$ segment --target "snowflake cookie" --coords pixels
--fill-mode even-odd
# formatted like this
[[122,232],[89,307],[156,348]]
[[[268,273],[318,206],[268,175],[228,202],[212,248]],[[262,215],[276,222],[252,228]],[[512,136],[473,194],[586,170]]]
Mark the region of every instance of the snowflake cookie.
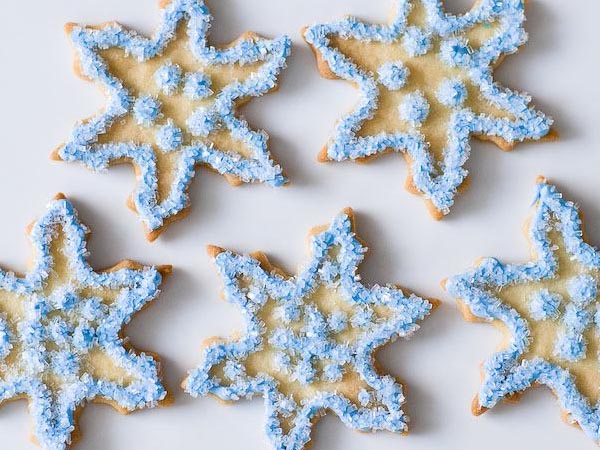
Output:
[[529,97],[501,86],[493,80],[493,70],[507,54],[513,53],[526,42],[524,0],[479,0],[471,10],[464,15],[456,16],[444,12],[440,0],[397,0],[392,20],[388,25],[374,25],[349,17],[338,22],[313,25],[304,30],[304,37],[315,53],[320,71],[327,78],[340,78],[351,82],[358,87],[360,95],[357,105],[339,121],[329,142],[320,154],[320,161],[361,160],[391,151],[402,152],[410,168],[406,185],[409,191],[423,195],[433,216],[439,219],[449,212],[459,188],[466,182],[467,172],[465,165],[470,153],[470,135],[491,141],[504,150],[511,150],[518,141],[557,138],[551,127],[553,120],[531,107]]
[[108,270],[95,272],[86,261],[87,229],[78,221],[77,214],[70,202],[60,195],[49,206],[46,214],[27,230],[35,251],[30,270],[23,276],[0,270],[0,402],[27,398],[34,423],[34,437],[44,450],[66,450],[80,435],[77,424],[78,414],[87,402],[93,401],[108,404],[124,414],[138,409],[156,406],[167,399],[167,393],[159,380],[160,364],[156,358],[148,354],[135,352],[121,332],[135,314],[158,295],[161,282],[171,270],[170,266],[146,267],[130,261],[125,261]]
[[354,233],[353,211],[347,209],[328,226],[312,230],[310,244],[312,254],[308,262],[294,278],[272,266],[262,252],[245,257],[213,246],[209,248],[224,284],[224,294],[227,300],[239,306],[245,319],[245,333],[239,338],[210,340],[204,352],[204,362],[184,380],[184,389],[193,396],[211,394],[223,400],[231,401],[263,395],[267,414],[266,431],[273,448],[280,450],[302,450],[310,440],[312,425],[327,411],[333,411],[349,427],[363,431],[387,430],[398,432],[407,432],[407,419],[401,408],[404,402],[403,388],[392,376],[379,374],[374,356],[380,347],[400,337],[406,338],[419,328],[417,322],[424,319],[438,303],[433,300],[427,300],[405,292],[396,287],[364,287],[357,272],[366,250]]
[[501,349],[483,364],[483,383],[473,405],[473,413],[480,414],[497,404],[500,400],[518,398],[522,391],[534,385],[547,385],[555,395],[567,421],[579,425],[590,438],[600,444],[600,365],[598,339],[600,331],[600,304],[598,297],[600,254],[597,249],[584,242],[582,224],[576,205],[566,200],[555,187],[540,178],[533,215],[527,225],[527,234],[532,246],[532,261],[522,264],[506,264],[492,258],[483,259],[472,269],[445,281],[446,290],[458,300],[468,320],[489,322],[498,325],[505,335]]
[[115,23],[94,27],[70,24],[65,28],[75,47],[76,70],[81,77],[97,82],[108,96],[108,104],[102,112],[76,125],[68,142],[54,152],[53,157],[58,160],[77,161],[94,170],[102,170],[113,164],[130,161],[135,167],[138,185],[128,202],[129,206],[141,216],[149,240],[154,240],[170,223],[186,214],[189,209],[188,191],[197,166],[204,165],[225,176],[230,183],[264,182],[273,186],[280,186],[286,182],[280,167],[274,163],[268,150],[266,133],[252,130],[246,121],[236,115],[236,109],[243,103],[276,89],[278,76],[290,54],[291,42],[286,36],[269,41],[253,33],[246,33],[228,47],[219,49],[209,45],[208,36],[212,16],[202,0],[163,0],[162,21],[153,37],[146,38]]

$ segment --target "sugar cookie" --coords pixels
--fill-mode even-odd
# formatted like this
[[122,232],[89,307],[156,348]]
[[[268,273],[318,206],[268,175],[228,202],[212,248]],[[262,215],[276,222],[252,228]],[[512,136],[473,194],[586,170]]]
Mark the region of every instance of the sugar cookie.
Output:
[[134,165],[138,184],[128,203],[139,215],[145,226],[149,240],[155,240],[169,223],[185,215],[189,208],[188,190],[197,166],[204,165],[223,175],[234,185],[249,182],[264,182],[273,186],[280,186],[286,182],[281,169],[272,159],[268,150],[266,133],[252,130],[246,121],[236,115],[237,107],[251,99],[276,89],[278,75],[284,67],[291,48],[291,41],[286,37],[268,40],[248,32],[227,48],[217,49],[207,43],[212,16],[202,0],[173,0],[164,2],[161,23],[153,38],[146,38],[115,23],[92,27],[70,24],[66,28],[75,48],[76,70],[80,76],[98,83],[108,96],[108,104],[102,112],[76,125],[68,142],[53,153],[53,157],[59,160],[80,162],[94,170],[106,169],[111,164],[129,162]]
[[561,193],[544,179],[540,179],[533,214],[525,229],[532,248],[532,260],[523,264],[506,264],[492,258],[483,259],[471,270],[448,279],[445,283],[446,290],[458,300],[468,320],[489,322],[498,326],[505,336],[500,350],[483,364],[483,383],[473,405],[473,413],[480,414],[496,405],[500,400],[518,398],[523,391],[534,385],[547,385],[555,395],[567,421],[579,425],[594,442],[600,443],[600,417],[598,407],[600,396],[600,370],[598,338],[600,319],[598,296],[598,281],[600,265],[600,252],[583,240],[582,222],[575,204],[564,199]]
[[331,138],[319,157],[321,161],[361,160],[391,151],[402,152],[409,165],[408,190],[423,195],[433,216],[439,220],[449,212],[458,190],[466,182],[467,172],[465,166],[470,154],[470,135],[492,141],[504,150],[511,150],[518,141],[552,139],[558,137],[551,129],[552,119],[531,107],[529,97],[501,86],[493,78],[493,70],[507,54],[513,53],[528,40],[523,25],[525,17],[523,0],[479,0],[469,13],[459,16],[444,13],[440,0],[397,0],[392,20],[388,25],[374,25],[349,17],[338,22],[313,25],[304,30],[304,37],[315,53],[321,73],[328,78],[340,78],[352,83],[358,88],[360,96],[357,105],[339,121]]
[[267,415],[266,432],[273,447],[279,450],[302,450],[310,440],[312,425],[327,411],[332,411],[349,427],[363,431],[387,430],[398,432],[407,432],[407,419],[401,407],[404,402],[403,388],[392,376],[380,374],[374,356],[380,347],[400,337],[406,338],[418,329],[418,322],[424,319],[438,303],[434,300],[426,300],[392,286],[365,287],[360,281],[358,266],[363,259],[366,249],[355,236],[352,210],[347,210],[336,218],[330,226],[314,229],[310,238],[311,258],[295,277],[291,277],[272,266],[262,252],[245,257],[213,246],[209,248],[223,281],[225,299],[241,308],[247,329],[242,336],[227,340],[212,339],[204,350],[204,361],[184,382],[184,389],[193,396],[211,394],[223,400],[231,401],[260,395],[264,397]]
[[131,261],[125,261],[105,271],[94,272],[86,260],[86,229],[79,221],[71,203],[60,194],[49,206],[46,214],[28,229],[34,252],[30,270],[23,276],[0,270],[0,402],[27,398],[34,425],[33,439],[45,450],[66,450],[80,435],[76,420],[85,403],[92,401],[109,404],[124,414],[138,409],[154,407],[167,400],[167,392],[159,380],[160,366],[158,359],[146,353],[136,353],[121,333],[123,328],[135,314],[158,295],[163,278],[170,273],[170,266],[146,267]]

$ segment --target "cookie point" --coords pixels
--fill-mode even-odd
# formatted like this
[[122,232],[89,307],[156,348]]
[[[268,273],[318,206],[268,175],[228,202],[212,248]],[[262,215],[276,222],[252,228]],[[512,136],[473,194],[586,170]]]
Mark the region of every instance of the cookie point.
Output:
[[156,266],[156,268],[163,278],[163,279],[171,275],[173,271],[173,267],[174,266],[166,264],[168,265],[160,265]]
[[444,212],[437,209],[431,201],[427,201],[427,208],[432,218],[437,221],[441,221],[445,216]]
[[542,139],[543,141],[550,142],[554,142],[559,140],[561,136],[560,137],[560,132],[553,127],[552,127],[548,133]]
[[265,252],[260,251],[256,251],[249,254],[254,259],[258,261],[263,269],[269,272],[271,272],[274,268],[270,262],[268,257]]
[[206,248],[207,253],[211,258],[215,258],[220,254],[226,251],[226,250],[220,247],[213,245],[207,245]]
[[240,36],[239,40],[256,40],[261,38],[261,35],[253,31],[246,31]]
[[331,162],[331,160],[328,155],[328,150],[326,146],[322,148],[322,149],[317,156],[317,161],[322,163]]
[[63,161],[62,157],[60,155],[60,150],[64,147],[62,146],[61,146],[52,151],[52,152],[50,155],[50,159],[53,161]]
[[126,203],[126,205],[129,209],[135,213],[136,211],[137,213],[137,208],[135,204],[135,200],[133,194],[132,194],[127,198]]
[[154,231],[148,232],[146,233],[146,237],[147,241],[151,243],[155,242],[158,238],[160,234],[160,231],[156,230]]
[[31,221],[25,228],[25,233],[28,235],[30,235],[36,222],[35,221]]
[[355,213],[352,207],[346,207],[341,212],[341,213],[346,215],[352,220],[350,221],[354,221],[355,215]]
[[441,288],[445,291],[447,290],[446,285],[447,287],[448,278],[445,278],[441,280],[440,283]]
[[430,303],[432,307],[432,312],[441,306],[443,302],[439,299],[435,298],[426,298],[426,301]]
[[[356,215],[354,210],[350,207],[347,207],[342,210],[341,215],[346,215],[350,223],[350,228],[352,233],[356,233]],[[365,248],[367,247],[365,243],[363,242],[358,238],[358,239]]]
[[182,389],[180,390],[186,391],[188,379],[189,379],[189,376],[187,376],[181,380],[179,384],[179,387]]
[[475,397],[472,403],[471,410],[473,415],[478,416],[482,415],[483,414],[488,411],[488,408],[481,406],[479,402],[478,397]]
[[[204,339],[201,343],[201,347],[204,348],[208,347],[216,343],[221,343],[225,341],[221,338],[214,336],[209,338]],[[187,376],[186,379],[187,381]]]
[[77,23],[73,22],[67,22],[63,27],[66,34],[71,34],[71,33],[75,27],[79,26]]
[[161,407],[167,407],[172,406],[175,402],[175,396],[169,391],[168,390],[164,398],[158,402],[158,406]]
[[541,175],[539,175],[536,179],[536,184],[547,184],[549,181],[545,176]]
[[224,177],[229,184],[233,187],[238,187],[244,184],[244,182],[238,177],[234,175],[229,174],[225,174]]
[[60,192],[53,197],[53,201],[67,200],[67,198],[65,194]]

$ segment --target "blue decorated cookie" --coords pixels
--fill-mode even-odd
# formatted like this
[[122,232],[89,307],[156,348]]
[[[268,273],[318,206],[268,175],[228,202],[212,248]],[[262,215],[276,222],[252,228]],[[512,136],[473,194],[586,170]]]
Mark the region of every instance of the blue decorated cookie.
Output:
[[100,113],[77,124],[67,142],[54,153],[53,158],[66,161],[77,161],[94,170],[102,170],[113,164],[128,162],[134,164],[138,183],[128,205],[140,215],[150,241],[156,239],[168,224],[186,214],[189,208],[188,189],[198,166],[204,165],[223,175],[233,184],[261,182],[278,187],[286,182],[281,169],[272,159],[267,146],[268,137],[265,132],[252,130],[246,121],[235,113],[237,108],[243,103],[276,89],[278,77],[290,53],[291,41],[286,37],[270,40],[248,32],[226,48],[216,48],[207,43],[212,16],[202,0],[163,0],[162,20],[157,30],[150,39],[114,23],[93,28],[69,23],[66,28],[75,49],[76,68],[79,75],[97,83],[107,95],[107,105]]
[[393,286],[366,287],[361,283],[358,268],[367,250],[355,236],[352,210],[347,210],[335,218],[330,226],[316,229],[310,234],[311,257],[297,275],[292,277],[273,267],[262,253],[245,256],[214,247],[209,248],[223,282],[226,300],[240,307],[245,323],[245,332],[240,338],[212,339],[205,349],[202,365],[190,372],[183,385],[191,396],[213,395],[223,400],[233,401],[258,395],[264,398],[266,413],[266,433],[273,447],[278,450],[302,450],[310,440],[312,425],[328,411],[335,413],[347,426],[360,431],[388,430],[396,432],[407,432],[407,419],[402,409],[404,401],[403,388],[394,377],[380,373],[376,367],[375,354],[380,347],[401,337],[406,338],[418,329],[418,323],[430,313],[438,302],[421,298]]
[[483,383],[473,405],[474,414],[481,414],[504,399],[518,397],[523,391],[535,385],[546,385],[555,395],[567,421],[578,425],[595,443],[600,443],[600,366],[598,341],[600,330],[600,303],[598,299],[598,285],[600,265],[600,252],[584,241],[582,223],[577,206],[564,198],[555,187],[540,179],[538,183],[534,209],[526,229],[532,250],[531,261],[521,264],[505,264],[493,258],[482,259],[473,269],[448,279],[445,283],[446,290],[458,300],[467,318],[471,320],[488,322],[499,326],[505,335],[501,349],[483,364]]
[[464,15],[456,16],[444,12],[441,0],[396,0],[392,21],[386,25],[373,25],[350,16],[337,22],[312,25],[304,30],[304,37],[315,53],[320,71],[325,77],[343,79],[354,84],[359,89],[359,98],[355,108],[338,121],[332,136],[318,158],[322,161],[360,160],[392,151],[403,153],[409,167],[409,175],[406,185],[410,191],[424,196],[434,217],[439,219],[449,212],[459,188],[465,183],[467,175],[465,165],[470,155],[470,136],[492,141],[503,150],[511,150],[517,142],[558,137],[551,129],[552,119],[532,107],[528,96],[502,86],[493,80],[493,70],[507,54],[513,53],[528,40],[523,25],[525,17],[523,0],[480,0]]
[[167,393],[159,380],[160,364],[156,358],[146,353],[136,353],[123,335],[123,328],[133,316],[157,296],[163,279],[171,270],[170,266],[146,267],[130,261],[125,261],[108,270],[97,272],[88,265],[86,243],[88,229],[78,221],[76,212],[70,202],[60,194],[49,206],[45,215],[31,226],[28,231],[34,251],[31,267],[24,276],[0,270],[0,402],[27,398],[34,425],[33,437],[43,450],[66,450],[79,436],[77,421],[78,414],[85,404],[92,401],[109,404],[124,414],[138,409],[154,407],[167,400]]

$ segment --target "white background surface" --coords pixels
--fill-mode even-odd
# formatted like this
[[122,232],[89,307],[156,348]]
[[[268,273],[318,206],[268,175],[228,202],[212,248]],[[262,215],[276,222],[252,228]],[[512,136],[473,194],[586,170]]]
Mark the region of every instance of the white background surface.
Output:
[[[94,175],[80,166],[49,162],[48,154],[67,137],[74,122],[96,112],[104,103],[98,88],[75,77],[71,70],[71,50],[61,27],[69,21],[93,24],[115,19],[150,34],[160,17],[154,0],[38,0],[33,2],[5,1],[2,5],[0,35],[0,132],[2,212],[0,243],[2,265],[22,271],[30,251],[22,229],[44,211],[44,206],[58,190],[70,196],[93,234],[90,244],[92,266],[105,267],[127,257],[147,263],[172,263],[176,268],[157,303],[136,318],[127,331],[136,347],[156,351],[164,357],[167,386],[175,392],[176,402],[171,408],[144,411],[125,417],[104,406],[88,405],[80,422],[85,437],[75,448],[113,450],[270,448],[263,436],[263,405],[260,399],[224,407],[212,398],[193,400],[177,388],[186,371],[199,363],[201,340],[214,335],[227,335],[242,323],[236,310],[218,299],[219,279],[203,249],[208,242],[240,251],[263,250],[290,272],[306,259],[305,236],[311,226],[326,223],[346,205],[358,211],[358,232],[372,250],[362,269],[366,282],[399,282],[425,296],[438,297],[445,301],[410,342],[398,342],[380,353],[383,366],[406,382],[412,429],[409,436],[355,433],[330,416],[318,424],[314,450],[369,449],[453,450],[521,448],[595,448],[582,432],[562,424],[556,403],[546,388],[529,392],[518,406],[500,405],[479,419],[470,415],[470,403],[479,385],[478,364],[495,349],[501,337],[491,326],[467,324],[438,286],[441,279],[466,268],[480,255],[496,256],[504,260],[523,261],[529,256],[521,227],[527,216],[537,174],[546,174],[585,209],[589,242],[600,244],[599,164],[600,117],[598,3],[587,0],[532,0],[528,11],[530,42],[519,54],[506,59],[496,77],[510,87],[529,90],[542,110],[554,116],[563,139],[557,143],[523,145],[508,155],[489,144],[473,142],[470,189],[459,198],[451,215],[441,223],[431,220],[421,199],[404,191],[405,163],[399,155],[386,156],[368,165],[316,163],[315,156],[327,139],[335,120],[353,105],[357,93],[347,83],[322,79],[298,30],[314,21],[334,20],[350,12],[375,21],[385,21],[392,0],[211,0],[214,17],[213,42],[224,45],[249,29],[268,36],[291,34],[295,48],[279,92],[254,101],[243,110],[253,127],[266,129],[271,136],[271,150],[293,182],[287,189],[273,189],[259,185],[232,188],[220,177],[201,169],[191,189],[193,211],[187,219],[172,226],[154,245],[146,243],[138,219],[123,204],[135,181],[129,167],[114,168],[104,175]],[[35,449],[28,441],[29,421],[24,401],[0,408],[1,449]],[[447,7],[456,12],[467,9],[471,0],[447,1]]]

